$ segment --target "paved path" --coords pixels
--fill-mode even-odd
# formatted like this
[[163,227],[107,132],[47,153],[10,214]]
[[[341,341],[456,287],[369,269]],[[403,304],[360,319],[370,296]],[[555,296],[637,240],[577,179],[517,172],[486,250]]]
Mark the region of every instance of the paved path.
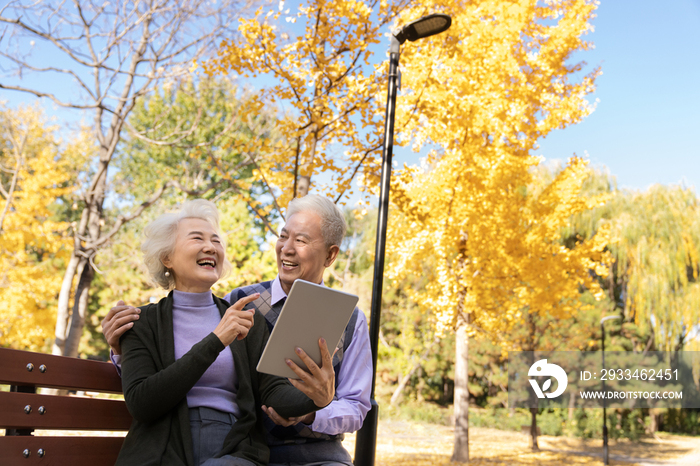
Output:
[[[613,461],[635,463],[639,466],[700,466],[700,449],[698,449],[680,458],[667,460],[659,460],[643,458],[614,454],[609,454],[609,459]],[[592,457],[598,457],[602,459],[602,453],[595,452],[577,451],[554,449],[543,449],[543,451],[550,451],[558,453],[572,454],[574,455]]]
[[659,463],[652,463],[647,460],[643,460],[647,462],[639,462],[639,466],[653,466],[657,465],[670,466],[700,466],[700,450],[696,450],[696,451],[677,459]]

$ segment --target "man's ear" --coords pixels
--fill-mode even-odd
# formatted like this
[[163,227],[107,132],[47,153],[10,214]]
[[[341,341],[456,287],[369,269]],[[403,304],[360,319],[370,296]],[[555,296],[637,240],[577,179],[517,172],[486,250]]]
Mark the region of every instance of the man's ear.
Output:
[[339,252],[339,246],[335,245],[332,245],[328,250],[326,259],[324,265],[325,267],[329,267],[333,264],[336,259]]

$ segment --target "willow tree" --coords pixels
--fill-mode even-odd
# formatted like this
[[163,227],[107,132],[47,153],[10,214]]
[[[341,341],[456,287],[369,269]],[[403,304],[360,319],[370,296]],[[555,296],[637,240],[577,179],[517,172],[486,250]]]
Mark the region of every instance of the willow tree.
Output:
[[409,122],[403,137],[412,138],[418,148],[429,142],[439,147],[428,155],[423,168],[406,168],[400,171],[393,189],[393,201],[407,220],[391,226],[391,242],[403,259],[392,266],[397,273],[419,266],[426,254],[437,258],[438,265],[427,291],[416,296],[437,314],[443,328],[456,328],[455,413],[456,426],[453,460],[468,461],[467,335],[478,328],[490,333],[504,332],[526,312],[546,312],[554,316],[573,312],[580,286],[599,292],[589,270],[603,272],[605,238],[582,239],[572,248],[561,243],[561,231],[572,214],[593,207],[603,200],[578,196],[578,187],[587,174],[580,159],[573,159],[566,170],[536,193],[528,195],[533,169],[541,160],[534,156],[538,140],[554,130],[576,123],[593,111],[585,96],[593,91],[599,68],[583,74],[584,62],[575,63],[573,53],[591,48],[582,36],[591,30],[596,3],[584,0],[555,0],[542,4],[536,0],[488,1],[435,1],[402,11],[401,18],[404,23],[423,15],[426,10],[449,13],[454,21],[449,31],[404,48],[402,59],[404,93],[397,119]]
[[694,191],[683,187],[654,185],[644,192],[617,191],[610,204],[589,216],[588,228],[602,222],[610,224],[617,241],[611,248],[615,261],[613,271],[624,307],[625,319],[636,323],[653,336],[646,346],[665,351],[677,351],[683,348],[700,318],[700,284],[698,280],[700,273],[700,204]]

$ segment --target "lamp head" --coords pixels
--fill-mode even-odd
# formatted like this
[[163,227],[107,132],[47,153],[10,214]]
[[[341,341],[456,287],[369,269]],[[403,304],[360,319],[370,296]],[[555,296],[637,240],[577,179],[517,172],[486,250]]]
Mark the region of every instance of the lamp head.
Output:
[[451,17],[444,14],[437,13],[425,16],[408,24],[395,33],[394,35],[400,44],[403,44],[406,40],[413,41],[440,33],[448,29],[451,25]]

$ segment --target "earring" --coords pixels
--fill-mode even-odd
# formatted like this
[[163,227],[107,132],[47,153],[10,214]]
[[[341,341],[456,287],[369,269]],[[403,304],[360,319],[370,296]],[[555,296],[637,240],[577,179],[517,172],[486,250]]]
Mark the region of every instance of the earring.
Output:
[[163,274],[167,277],[170,277],[170,272],[166,270],[167,271]]

